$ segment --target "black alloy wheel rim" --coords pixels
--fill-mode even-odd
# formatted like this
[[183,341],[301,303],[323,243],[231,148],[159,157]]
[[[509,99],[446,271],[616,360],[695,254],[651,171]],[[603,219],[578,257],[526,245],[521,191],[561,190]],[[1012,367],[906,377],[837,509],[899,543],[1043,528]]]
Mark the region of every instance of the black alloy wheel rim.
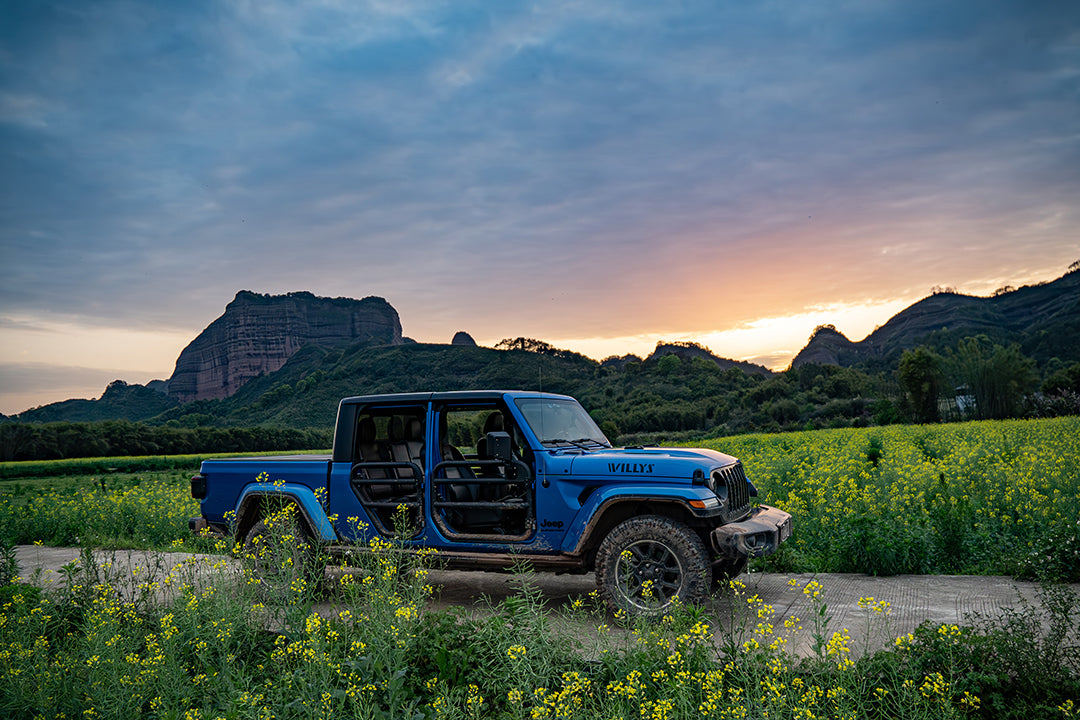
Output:
[[679,557],[671,547],[659,540],[645,539],[630,543],[620,554],[616,570],[617,587],[624,600],[633,607],[645,610],[657,610],[668,606],[679,593],[682,586],[684,571]]

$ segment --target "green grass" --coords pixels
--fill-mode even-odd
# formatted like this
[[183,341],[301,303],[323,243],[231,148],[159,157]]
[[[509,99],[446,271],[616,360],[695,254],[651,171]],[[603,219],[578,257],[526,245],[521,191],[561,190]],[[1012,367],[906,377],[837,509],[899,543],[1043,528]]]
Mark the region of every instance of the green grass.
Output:
[[188,519],[199,514],[198,503],[190,497],[188,473],[173,471],[99,476],[40,478],[0,483],[0,542],[11,544],[41,543],[60,546],[83,545],[116,548],[164,548],[179,540],[192,545],[193,538],[187,526]]
[[39,495],[57,493],[65,495],[83,493],[93,489],[104,491],[122,491],[135,487],[145,482],[179,482],[182,477],[186,483],[189,473],[172,471],[136,472],[118,472],[114,473],[46,476],[12,479],[0,481],[0,498],[5,502],[17,504],[26,504]]
[[[4,480],[73,475],[96,475],[120,472],[124,473],[181,469],[196,471],[203,459],[226,457],[253,457],[281,455],[276,451],[262,452],[201,454],[165,456],[132,456],[81,458],[35,461],[0,462],[0,481]],[[329,450],[317,451],[299,451],[288,454],[329,454]]]

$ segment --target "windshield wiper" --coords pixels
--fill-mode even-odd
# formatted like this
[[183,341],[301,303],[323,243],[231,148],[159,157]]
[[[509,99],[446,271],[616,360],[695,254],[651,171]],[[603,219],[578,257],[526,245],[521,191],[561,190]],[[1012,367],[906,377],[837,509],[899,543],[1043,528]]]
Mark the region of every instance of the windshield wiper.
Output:
[[583,449],[590,449],[590,446],[611,447],[603,443],[592,438],[585,437],[574,440],[562,439],[551,439],[543,441],[543,444],[565,444],[574,446]]

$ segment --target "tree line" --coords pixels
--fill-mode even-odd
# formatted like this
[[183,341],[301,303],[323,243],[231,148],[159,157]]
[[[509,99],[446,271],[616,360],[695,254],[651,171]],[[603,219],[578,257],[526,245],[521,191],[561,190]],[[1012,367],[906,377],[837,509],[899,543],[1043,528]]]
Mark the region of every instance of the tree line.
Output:
[[501,350],[462,346],[411,345],[328,351],[310,348],[277,373],[251,382],[231,398],[195,402],[171,408],[148,421],[9,423],[0,426],[0,459],[10,460],[113,456],[314,449],[330,447],[337,400],[350,395],[416,391],[491,388],[542,390],[577,397],[613,441],[626,445],[737,434],[984,418],[1029,417],[1080,414],[1080,364],[1052,359],[1040,368],[1015,345],[996,344],[984,337],[965,338],[942,352],[924,346],[905,351],[892,369],[809,364],[777,373],[759,374],[717,364],[706,347],[679,347],[693,352],[598,362],[526,337],[503,341]]
[[1044,370],[1042,382],[1035,361],[1023,355],[1020,346],[995,344],[985,336],[967,337],[941,355],[924,345],[905,352],[898,363],[897,376],[904,391],[906,419],[920,423],[965,419],[1000,419],[1016,417],[1040,417],[1080,414],[1080,362],[1069,364],[1053,358]]
[[332,428],[214,427],[183,428],[118,420],[96,422],[12,423],[0,424],[0,461],[42,460],[93,457],[156,455],[176,455],[196,453],[287,451],[329,448],[332,441]]

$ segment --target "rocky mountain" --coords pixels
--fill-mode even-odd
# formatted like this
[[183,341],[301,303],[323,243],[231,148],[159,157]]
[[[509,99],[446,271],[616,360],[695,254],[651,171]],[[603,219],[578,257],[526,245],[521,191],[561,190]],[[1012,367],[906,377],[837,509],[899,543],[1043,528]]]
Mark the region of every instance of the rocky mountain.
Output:
[[400,320],[396,310],[383,298],[369,297],[361,299],[319,297],[307,292],[296,292],[283,295],[265,295],[242,290],[227,306],[223,315],[215,320],[182,351],[167,385],[168,396],[181,403],[229,397],[251,379],[275,372],[294,354],[307,345],[337,347],[356,344],[399,345],[403,343]]
[[[481,348],[462,330],[447,344],[418,344],[402,337],[398,312],[381,297],[324,299],[305,292],[274,296],[240,291],[222,314],[182,351],[171,379],[142,386],[113,383],[99,400],[75,400],[52,404],[17,415],[13,420],[37,422],[112,419],[174,422],[184,426],[278,424],[299,427],[321,427],[332,421],[338,398],[349,394],[477,387],[538,388],[578,395],[592,409],[611,408],[611,420],[623,413],[622,430],[690,429],[723,422],[730,429],[765,426],[755,412],[795,424],[772,400],[791,377],[804,378],[805,373],[774,374],[762,366],[721,358],[697,343],[660,343],[646,359],[627,354],[598,362],[530,338],[507,339],[494,348]],[[861,342],[853,342],[832,326],[819,327],[792,366],[809,369],[860,398],[879,397],[884,390],[863,388],[842,372],[892,372],[904,350],[924,344],[941,353],[954,349],[962,338],[981,333],[997,344],[1019,343],[1024,354],[1037,360],[1041,373],[1050,374],[1059,364],[1080,361],[1080,270],[1051,282],[999,292],[988,299],[941,291],[905,309]],[[672,390],[675,380],[687,383],[685,398]],[[847,397],[838,389],[829,401]],[[639,413],[636,401],[651,409]],[[853,405],[849,414],[866,413]],[[837,405],[828,412],[848,412]]]
[[989,297],[968,296],[952,292],[938,292],[906,308],[860,342],[852,342],[832,326],[818,327],[806,347],[793,359],[792,367],[815,363],[849,367],[854,365],[887,366],[895,363],[903,351],[921,345],[926,345],[940,352],[953,348],[965,337],[983,335],[1000,344],[1018,343],[1025,354],[1035,359],[1041,365],[1052,358],[1075,359],[1080,356],[1080,270],[1075,270],[1051,282],[1000,291]]

